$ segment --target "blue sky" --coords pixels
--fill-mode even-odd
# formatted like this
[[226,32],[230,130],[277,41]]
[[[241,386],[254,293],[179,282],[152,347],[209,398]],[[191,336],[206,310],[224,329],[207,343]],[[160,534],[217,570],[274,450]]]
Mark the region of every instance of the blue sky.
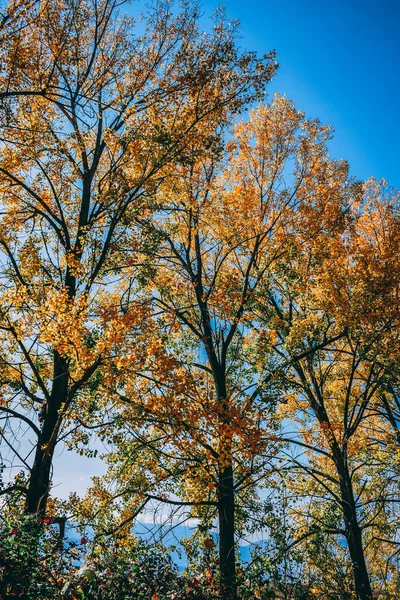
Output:
[[[348,159],[353,174],[358,178],[364,179],[369,177],[384,178],[393,186],[400,188],[400,0],[283,0],[224,0],[228,15],[241,21],[242,47],[264,53],[273,48],[277,50],[280,67],[277,75],[269,87],[269,93],[278,92],[284,94],[309,116],[333,125],[336,133],[331,146],[332,157]],[[211,0],[202,0],[206,14],[211,14],[218,3]]]

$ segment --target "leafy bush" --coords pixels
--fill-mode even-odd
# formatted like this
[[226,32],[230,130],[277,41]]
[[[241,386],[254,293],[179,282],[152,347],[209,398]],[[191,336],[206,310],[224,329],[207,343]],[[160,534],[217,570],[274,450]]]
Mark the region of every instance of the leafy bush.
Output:
[[60,534],[63,528],[63,520],[59,519],[57,524],[53,524],[50,517],[24,515],[17,520],[5,516],[0,525],[0,600],[6,600],[10,598],[51,600],[60,597],[60,592],[68,575],[76,570],[74,566],[81,557],[82,550],[78,549],[76,542],[64,543]]
[[27,515],[18,518],[4,517],[0,525],[0,600],[9,600],[17,598],[21,600],[174,600],[206,600],[213,598],[207,574],[180,574],[177,567],[172,561],[167,549],[161,546],[147,544],[132,536],[119,540],[107,538],[101,543],[89,542],[84,537],[79,541],[63,538],[64,519]]

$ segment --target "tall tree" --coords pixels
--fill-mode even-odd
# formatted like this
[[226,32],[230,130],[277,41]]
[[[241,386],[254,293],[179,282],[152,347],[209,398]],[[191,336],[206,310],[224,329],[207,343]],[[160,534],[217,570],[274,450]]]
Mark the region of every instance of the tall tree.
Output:
[[[96,373],[113,357],[125,331],[139,324],[146,309],[141,301],[130,300],[131,281],[121,287],[117,282],[125,266],[123,249],[128,239],[140,246],[134,223],[138,215],[150,214],[148,199],[165,177],[162,171],[169,162],[184,159],[187,153],[201,153],[204,137],[212,138],[216,129],[248,102],[260,97],[276,66],[271,55],[260,60],[252,53],[240,53],[235,44],[235,31],[218,16],[212,34],[202,35],[197,28],[198,7],[184,2],[182,10],[174,15],[169,2],[159,2],[147,13],[145,33],[135,38],[132,19],[118,15],[119,2],[63,0],[38,5],[22,30],[15,30],[4,53],[4,74],[16,88],[43,79],[40,94],[14,95],[7,99],[8,115],[3,127],[0,161],[2,209],[0,229],[2,260],[1,329],[2,343],[1,366],[2,394],[0,411],[5,422],[1,438],[27,474],[17,487],[26,494],[26,511],[44,513],[51,486],[52,461],[57,442],[68,437],[68,424],[79,425],[80,408],[90,401],[88,395]],[[18,423],[26,427],[31,446],[28,452],[18,448]],[[14,49],[18,49],[18,65],[14,60]],[[38,423],[35,408],[40,406]]]
[[[283,414],[295,424],[293,442],[302,452],[292,462],[294,469],[304,473],[312,485],[301,492],[315,507],[315,520],[308,531],[311,536],[317,531],[342,535],[346,538],[352,564],[357,597],[363,600],[372,598],[371,574],[377,564],[367,564],[367,548],[375,548],[374,539],[379,538],[386,549],[396,543],[396,533],[390,523],[393,516],[395,489],[398,484],[396,460],[387,460],[387,450],[393,447],[396,432],[386,431],[385,420],[390,412],[381,411],[382,401],[386,402],[385,390],[392,376],[388,371],[391,349],[398,335],[398,261],[399,225],[396,198],[381,186],[371,181],[365,188],[363,198],[356,196],[348,226],[325,239],[323,245],[298,243],[290,257],[275,274],[275,293],[271,288],[265,290],[266,305],[261,306],[258,314],[269,323],[269,335],[273,335],[275,351],[287,365],[287,406],[282,408]],[[327,511],[328,519],[324,522],[317,499],[328,497],[340,516],[329,525],[333,511]],[[383,525],[382,517],[387,511],[388,519]]]
[[[344,167],[328,160],[326,145],[331,131],[314,121],[308,121],[287,99],[276,96],[272,104],[252,112],[249,121],[237,125],[225,149],[210,145],[208,156],[181,162],[158,189],[155,198],[158,211],[156,219],[138,219],[139,227],[160,241],[152,257],[153,272],[148,277],[161,333],[148,349],[149,359],[144,365],[143,380],[133,379],[126,364],[126,384],[121,394],[129,406],[124,414],[127,424],[135,422],[137,410],[155,432],[152,444],[158,436],[164,453],[169,452],[185,479],[183,504],[215,506],[219,525],[219,558],[221,582],[221,598],[236,598],[235,537],[242,492],[260,478],[266,465],[261,456],[267,448],[273,453],[274,431],[263,398],[273,389],[257,382],[253,349],[256,324],[253,307],[261,291],[268,286],[273,272],[284,255],[291,251],[290,232],[300,232],[309,240],[341,223],[352,187]],[[120,475],[129,449],[130,431],[122,436],[121,451],[112,459]],[[126,468],[129,491],[130,468]]]

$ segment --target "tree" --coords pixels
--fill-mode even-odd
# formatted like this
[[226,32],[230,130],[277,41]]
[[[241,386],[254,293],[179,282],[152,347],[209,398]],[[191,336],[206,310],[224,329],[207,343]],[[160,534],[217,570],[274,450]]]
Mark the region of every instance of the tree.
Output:
[[[165,166],[192,153],[201,152],[205,135],[212,141],[216,129],[249,101],[259,98],[276,67],[272,55],[259,59],[252,53],[240,53],[235,45],[235,30],[218,17],[211,35],[201,35],[197,29],[198,6],[185,2],[181,11],[174,15],[168,2],[155,5],[146,16],[146,32],[134,38],[132,19],[118,16],[119,2],[62,0],[34,6],[23,30],[16,29],[3,53],[5,63],[3,87],[29,86],[43,77],[40,94],[14,95],[7,99],[7,118],[3,126],[0,160],[2,207],[0,242],[2,252],[1,337],[2,346],[1,365],[2,396],[0,409],[5,426],[1,435],[10,452],[12,466],[16,458],[27,474],[17,487],[26,495],[26,511],[44,513],[51,486],[52,461],[56,444],[73,434],[80,435],[85,412],[105,414],[106,396],[96,404],[92,393],[116,357],[125,331],[139,326],[147,310],[144,300],[131,297],[132,281],[118,285],[126,266],[131,276],[135,253],[130,252],[130,265],[125,265],[124,244],[141,246],[140,234],[135,233],[135,218],[152,214],[149,198],[163,180]],[[32,449],[18,449],[19,425],[25,427]],[[18,65],[14,60],[14,48],[18,48]]]
[[[398,213],[395,197],[373,182],[365,187],[363,201],[354,203],[350,225],[344,230],[339,230],[321,245],[298,245],[291,258],[276,273],[275,294],[271,294],[271,288],[265,291],[266,304],[258,313],[269,325],[269,332],[275,336],[275,351],[287,365],[286,375],[287,405],[282,408],[282,414],[295,424],[291,443],[299,449],[289,460],[294,470],[304,474],[306,483],[295,486],[296,494],[303,498],[308,508],[300,507],[297,512],[300,517],[299,541],[318,532],[345,536],[349,548],[357,597],[363,600],[372,598],[371,573],[378,572],[375,540],[379,539],[384,563],[391,547],[396,544],[396,518],[393,513],[398,473],[395,455],[388,460],[387,451],[395,446],[395,433],[385,426],[386,413],[380,409],[385,391],[392,376],[388,371],[391,348],[398,334]],[[305,514],[312,522],[304,535]],[[373,554],[368,573],[367,557],[369,551]],[[384,578],[382,564],[380,578]]]
[[[273,383],[257,382],[257,359],[254,354],[258,318],[253,315],[257,299],[271,283],[272,274],[283,257],[291,252],[290,234],[301,231],[306,240],[313,240],[322,230],[326,236],[332,227],[343,221],[347,201],[353,190],[346,168],[327,159],[326,143],[331,131],[314,121],[308,121],[287,99],[276,96],[271,106],[262,106],[252,112],[249,121],[238,124],[225,148],[210,148],[209,155],[176,166],[156,192],[157,219],[137,219],[146,235],[156,237],[158,243],[151,257],[153,269],[148,278],[158,323],[155,336],[150,340],[140,373],[124,359],[125,383],[117,395],[127,405],[122,414],[122,432],[117,439],[117,449],[110,460],[119,480],[119,496],[127,498],[139,488],[134,479],[144,480],[136,471],[141,448],[147,447],[143,468],[156,474],[162,460],[164,477],[180,477],[179,498],[157,493],[158,499],[193,508],[191,513],[210,520],[214,514],[203,507],[214,507],[219,523],[219,562],[222,598],[237,598],[235,552],[240,512],[276,453],[276,433],[271,411],[275,392]],[[146,435],[136,428],[139,414],[150,433]],[[171,492],[173,488],[164,483],[165,492]],[[156,496],[149,489],[147,498]],[[158,472],[158,486],[163,474]]]
[[[276,66],[273,53],[262,58],[236,48],[236,27],[218,10],[211,34],[200,33],[198,5],[186,0],[178,10],[166,0],[149,8],[141,35],[116,0],[60,0],[44,3],[19,1],[8,4],[0,14],[1,99],[0,190],[0,370],[1,470],[9,470],[0,494],[10,505],[3,529],[8,540],[2,568],[9,569],[20,549],[33,548],[26,566],[51,597],[53,579],[61,589],[68,566],[52,556],[50,572],[41,562],[42,552],[62,549],[65,522],[51,496],[53,457],[58,444],[92,455],[86,445],[93,432],[111,445],[108,476],[96,482],[77,512],[94,526],[93,551],[108,565],[119,561],[121,590],[129,592],[136,567],[144,563],[132,531],[132,522],[151,501],[165,504],[200,521],[195,536],[186,543],[203,575],[181,576],[158,552],[144,576],[142,592],[154,595],[154,572],[158,572],[166,592],[233,599],[272,595],[260,566],[266,564],[286,595],[302,593],[325,599],[338,572],[345,573],[342,596],[371,600],[374,592],[398,593],[395,577],[399,523],[396,495],[399,472],[399,197],[383,183],[361,184],[350,178],[347,163],[329,158],[330,128],[308,119],[288,100],[277,95],[271,104],[258,106],[242,123],[235,119],[250,103],[261,99]],[[261,522],[272,532],[276,564],[257,547],[248,569],[249,585],[243,586],[243,564],[238,568],[238,543],[262,514],[260,488],[279,489],[283,479],[285,493],[275,517],[268,501]],[[71,582],[70,591],[117,593],[114,579],[101,580],[103,567],[93,559],[93,573]],[[306,586],[288,584],[288,558],[310,573]],[[18,561],[16,586],[8,580],[5,593],[32,589]],[[19,510],[29,513],[9,532],[9,526]],[[305,561],[298,560],[298,548],[306,548]],[[218,536],[211,534],[217,520]]]

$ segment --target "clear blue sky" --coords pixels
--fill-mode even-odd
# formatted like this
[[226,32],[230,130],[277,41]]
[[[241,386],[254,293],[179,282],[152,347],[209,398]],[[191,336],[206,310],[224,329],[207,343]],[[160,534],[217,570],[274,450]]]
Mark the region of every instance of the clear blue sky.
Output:
[[[273,48],[277,50],[280,67],[277,75],[269,87],[269,93],[278,92],[284,94],[309,116],[330,124],[335,128],[335,138],[331,145],[331,156],[348,159],[353,175],[363,179],[370,176],[387,179],[390,184],[400,188],[400,0],[224,0],[228,17],[241,19],[242,47],[264,53]],[[203,0],[204,12],[211,14],[218,2]]]

